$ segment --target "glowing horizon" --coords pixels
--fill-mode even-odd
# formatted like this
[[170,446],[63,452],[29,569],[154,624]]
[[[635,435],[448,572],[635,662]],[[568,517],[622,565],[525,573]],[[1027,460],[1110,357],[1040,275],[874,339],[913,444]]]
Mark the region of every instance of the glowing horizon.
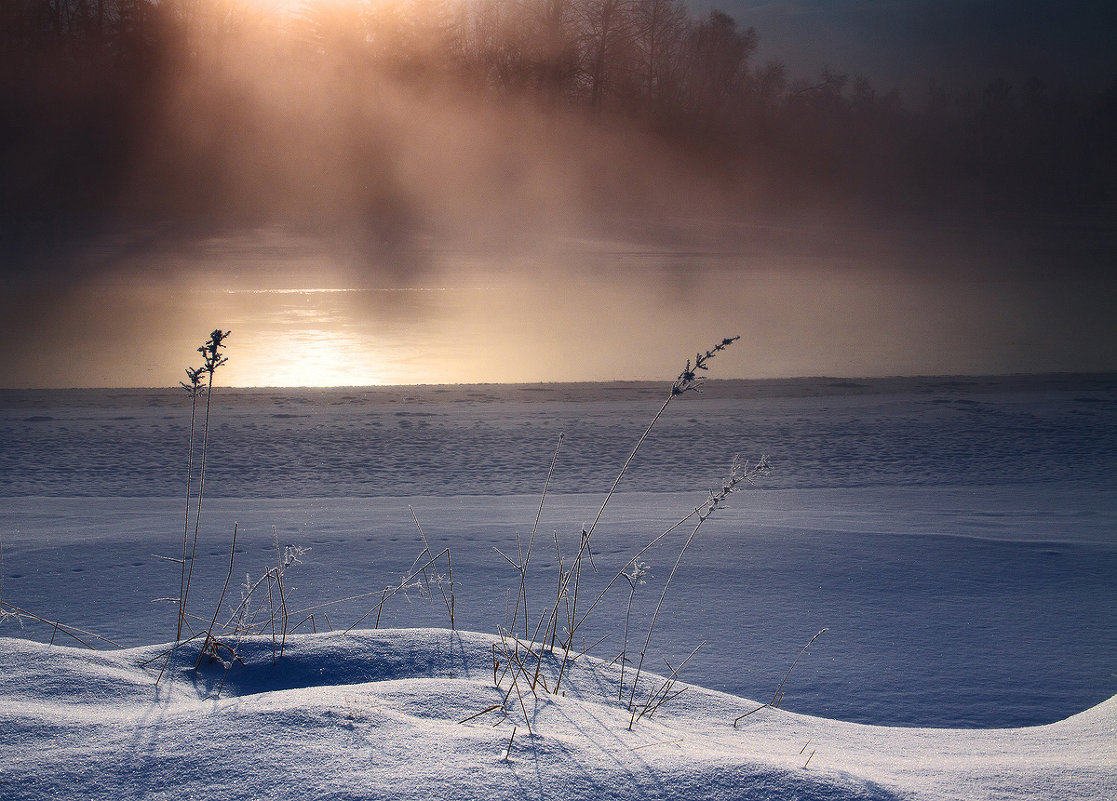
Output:
[[[289,264],[264,258],[244,259],[245,247],[227,243],[204,250],[189,264],[178,257],[165,269],[145,260],[145,274],[75,286],[48,309],[33,310],[0,361],[0,385],[9,388],[174,387],[197,358],[196,349],[215,326],[232,331],[219,384],[234,387],[337,387],[673,380],[685,359],[725,337],[740,334],[743,340],[721,358],[711,378],[871,377],[1113,371],[1117,354],[1105,329],[1112,288],[1100,277],[1074,308],[1063,305],[1050,280],[973,278],[965,270],[934,276],[893,266],[829,265],[820,259],[771,255],[758,258],[687,255],[693,266],[679,273],[675,254],[616,247],[561,254],[554,266],[539,258],[490,260],[480,269],[475,254],[459,253],[411,286],[359,286],[351,269],[322,255],[308,273],[306,253],[293,248]],[[1038,319],[1063,332],[1058,340],[1031,324]]]

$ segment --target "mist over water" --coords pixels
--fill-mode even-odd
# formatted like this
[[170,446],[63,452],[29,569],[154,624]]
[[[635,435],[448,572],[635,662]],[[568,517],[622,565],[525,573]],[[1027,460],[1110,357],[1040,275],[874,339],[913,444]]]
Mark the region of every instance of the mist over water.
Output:
[[388,281],[351,254],[326,249],[320,241],[266,229],[195,243],[195,251],[146,253],[114,275],[98,277],[14,310],[0,381],[5,386],[169,386],[181,379],[203,334],[218,325],[233,332],[223,383],[234,386],[342,386],[425,383],[652,380],[674,377],[686,356],[728,335],[742,334],[742,341],[718,360],[717,376],[758,378],[803,375],[886,376],[1106,370],[1117,361],[1107,310],[1117,307],[1117,288],[1109,277],[1085,271],[1055,276],[1022,266],[1012,271],[987,267],[1012,247],[991,255],[964,253],[951,241],[922,236],[923,250],[889,243],[886,232],[771,225],[747,243],[704,242],[689,250],[615,240],[566,240],[534,253],[431,247],[414,253],[427,267],[410,281]]
[[[1109,212],[1112,93],[1052,82],[992,83],[980,95],[940,88],[931,100],[900,98],[833,69],[805,79],[755,55],[765,33],[725,15],[690,15],[679,2],[659,3],[670,47],[653,53],[640,25],[607,27],[608,2],[490,7],[455,3],[309,5],[296,14],[276,15],[246,5],[162,4],[128,47],[80,27],[12,27],[1,76],[4,110],[23,122],[3,156],[2,272],[0,386],[163,386],[175,384],[203,335],[217,326],[235,331],[226,381],[240,386],[663,378],[677,373],[679,359],[730,334],[744,339],[720,368],[726,377],[1087,371],[1117,368],[1117,343],[1108,317],[1117,299],[1112,263],[1117,238]],[[634,4],[624,14],[642,15],[654,5]]]

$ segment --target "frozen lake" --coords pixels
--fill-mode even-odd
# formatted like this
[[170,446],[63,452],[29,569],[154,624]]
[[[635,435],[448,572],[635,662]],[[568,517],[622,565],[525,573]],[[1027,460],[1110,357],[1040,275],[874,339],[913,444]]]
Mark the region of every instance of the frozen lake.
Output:
[[[659,670],[707,641],[684,672],[686,681],[767,701],[806,640],[828,626],[787,682],[784,707],[814,715],[874,723],[992,727],[1054,722],[1117,694],[1117,375],[1000,378],[744,381],[711,382],[703,396],[677,399],[644,445],[594,536],[595,586],[607,581],[630,555],[704,499],[738,453],[747,460],[767,453],[774,469],[757,487],[739,493],[703,527],[672,585],[648,656]],[[606,384],[216,391],[194,599],[210,613],[225,574],[233,521],[239,522],[236,580],[271,564],[273,538],[312,548],[290,577],[299,609],[382,589],[405,573],[421,547],[410,504],[433,546],[451,548],[458,626],[488,632],[505,623],[518,577],[494,547],[511,556],[530,533],[558,434],[565,434],[537,539],[529,613],[538,614],[556,582],[555,535],[570,555],[632,446],[663,400],[664,385]],[[167,390],[0,391],[0,534],[3,544],[3,600],[132,646],[173,639],[174,609],[152,599],[177,593],[178,567],[154,557],[180,552],[189,408],[184,392]],[[634,650],[682,541],[677,535],[646,556],[653,576],[636,594],[629,651]],[[605,659],[620,653],[627,587],[606,600],[579,634]],[[448,625],[445,609],[414,596],[389,603],[383,625]],[[315,625],[349,626],[370,607],[368,598],[318,610]],[[20,630],[8,620],[0,635],[50,637],[42,625]]]

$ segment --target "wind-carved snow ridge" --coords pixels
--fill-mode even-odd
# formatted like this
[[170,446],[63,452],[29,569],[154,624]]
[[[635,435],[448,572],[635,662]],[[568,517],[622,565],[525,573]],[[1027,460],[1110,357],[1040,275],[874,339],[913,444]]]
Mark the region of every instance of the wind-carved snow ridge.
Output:
[[14,801],[58,797],[97,799],[141,798],[404,799],[418,798],[477,799],[802,799],[1110,799],[1117,779],[1113,750],[1117,728],[1117,698],[1056,724],[1032,728],[967,731],[864,726],[765,708],[734,729],[733,720],[754,702],[693,686],[629,731],[627,709],[615,696],[619,667],[585,656],[570,664],[561,695],[526,696],[528,722],[515,703],[500,711],[502,693],[494,683],[492,635],[435,629],[399,629],[291,635],[282,659],[272,663],[270,637],[240,643],[241,660],[227,671],[217,662],[193,669],[194,649],[186,644],[155,686],[163,645],[100,653],[0,637],[0,673],[5,679],[0,706],[0,738],[21,747],[10,749],[0,770],[0,797]]

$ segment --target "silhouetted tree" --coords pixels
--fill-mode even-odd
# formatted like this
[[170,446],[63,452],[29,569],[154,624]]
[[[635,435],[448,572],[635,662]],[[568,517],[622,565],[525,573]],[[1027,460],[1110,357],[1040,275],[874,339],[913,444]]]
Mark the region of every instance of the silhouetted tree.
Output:
[[713,134],[719,125],[733,117],[747,76],[748,63],[757,46],[757,33],[751,28],[744,31],[739,30],[736,20],[721,11],[712,11],[707,18],[693,27],[688,40],[688,78],[686,92],[687,104],[691,113],[701,121],[706,134]]
[[598,111],[602,108],[605,94],[623,81],[628,47],[631,37],[630,0],[578,0],[578,10],[580,38],[583,54],[583,69],[588,88],[590,105]]
[[635,67],[643,100],[647,107],[654,111],[662,111],[665,107],[679,102],[684,65],[682,59],[688,29],[689,17],[681,0],[637,0],[632,7],[632,26],[636,63]]

